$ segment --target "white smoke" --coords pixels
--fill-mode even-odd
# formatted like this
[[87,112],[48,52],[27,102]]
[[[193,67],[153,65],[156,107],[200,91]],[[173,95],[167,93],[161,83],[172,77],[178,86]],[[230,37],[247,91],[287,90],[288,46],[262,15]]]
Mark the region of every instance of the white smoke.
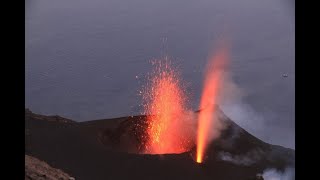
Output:
[[218,157],[220,160],[225,161],[238,165],[249,166],[253,164],[258,162],[262,158],[264,153],[263,151],[259,149],[255,149],[255,150],[250,151],[245,154],[241,155],[233,155],[228,152],[219,152]]
[[284,172],[279,171],[275,169],[268,169],[264,171],[262,175],[264,179],[265,180],[294,180],[295,178],[295,168],[286,168]]
[[[264,133],[265,127],[265,123],[263,116],[256,112],[249,104],[244,102],[243,98],[247,95],[244,90],[237,85],[233,80],[231,74],[227,73],[224,73],[222,86],[220,92],[218,99],[219,106],[221,109],[227,116],[241,127],[250,133],[260,138],[262,138],[258,136]],[[237,131],[233,133],[238,133]]]
[[[209,113],[213,113],[211,118],[212,118],[210,122],[211,122],[210,125],[208,135],[205,143],[208,145],[212,142],[220,137],[222,130],[224,130],[226,127],[226,125],[223,120],[226,118],[224,117],[222,117],[220,113],[216,113],[216,111],[214,112],[207,112]],[[193,113],[193,117],[195,121],[194,121],[195,123],[191,124],[194,126],[195,130],[195,136],[197,136],[198,129],[199,115],[201,113]],[[189,116],[191,116],[190,114]]]
[[226,128],[226,126],[223,121],[221,121],[222,119],[218,117],[220,116],[215,116],[214,117],[215,113],[212,118],[213,118],[210,129],[208,136],[208,143],[210,143],[214,140],[215,140],[219,138],[222,130]]

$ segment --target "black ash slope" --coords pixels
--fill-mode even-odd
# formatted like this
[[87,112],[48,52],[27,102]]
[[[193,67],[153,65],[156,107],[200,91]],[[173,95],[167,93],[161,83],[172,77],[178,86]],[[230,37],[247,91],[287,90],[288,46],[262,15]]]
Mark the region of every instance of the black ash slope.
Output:
[[137,128],[136,124],[143,125],[144,116],[138,116],[99,120],[84,122],[80,123],[57,116],[44,116],[35,114],[26,109],[25,122],[26,120],[26,154],[31,155],[45,161],[50,164],[61,169],[77,179],[83,180],[118,179],[196,179],[237,180],[253,178],[267,168],[272,168],[283,169],[289,166],[295,166],[295,154],[294,150],[272,145],[265,143],[251,135],[233,122],[221,112],[223,119],[227,126],[223,131],[220,138],[211,145],[208,150],[206,162],[199,165],[193,161],[194,153],[194,149],[189,152],[178,154],[156,155],[147,155],[139,154],[141,139],[139,139],[139,130],[143,130],[143,128]]

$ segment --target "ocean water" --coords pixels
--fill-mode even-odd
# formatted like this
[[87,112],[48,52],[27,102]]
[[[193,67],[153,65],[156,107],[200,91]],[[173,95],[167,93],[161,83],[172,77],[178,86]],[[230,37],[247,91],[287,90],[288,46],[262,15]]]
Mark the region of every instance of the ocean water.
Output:
[[[139,114],[141,110],[141,99],[137,94],[144,82],[146,74],[151,71],[150,59],[160,59],[167,54],[181,71],[181,76],[186,85],[191,98],[190,105],[196,111],[201,91],[203,72],[209,52],[213,49],[216,42],[227,37],[232,45],[230,70],[234,83],[246,93],[238,104],[242,108],[225,106],[225,112],[237,123],[258,137],[268,142],[294,148],[294,138],[295,72],[295,38],[294,5],[289,1],[265,0],[261,1],[249,0],[201,0],[197,1],[185,0],[164,0],[160,1],[138,0],[28,0],[26,6],[25,32],[26,36],[26,74],[25,78],[26,84],[25,94],[26,98],[26,107],[37,113],[46,114],[57,114],[78,121],[83,121]],[[285,79],[282,74],[289,74]]]

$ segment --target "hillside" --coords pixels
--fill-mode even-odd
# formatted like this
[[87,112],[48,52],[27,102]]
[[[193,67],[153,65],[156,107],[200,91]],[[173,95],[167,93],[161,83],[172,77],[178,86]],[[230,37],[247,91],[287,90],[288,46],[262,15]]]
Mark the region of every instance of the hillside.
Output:
[[226,125],[219,139],[210,145],[205,163],[203,164],[198,164],[193,161],[195,148],[187,152],[180,154],[150,155],[144,154],[139,154],[139,144],[141,144],[138,134],[140,129],[135,128],[135,125],[143,123],[145,116],[135,116],[110,119],[106,119],[83,122],[77,122],[57,116],[46,116],[35,114],[28,110],[26,110],[25,120],[26,124],[26,154],[36,157],[64,171],[77,179],[84,180],[117,179],[195,179],[238,180],[255,179],[257,174],[261,173],[268,168],[275,168],[283,171],[286,167],[295,167],[295,154],[294,150],[278,146],[268,144],[256,138],[233,122],[219,110],[220,116]]

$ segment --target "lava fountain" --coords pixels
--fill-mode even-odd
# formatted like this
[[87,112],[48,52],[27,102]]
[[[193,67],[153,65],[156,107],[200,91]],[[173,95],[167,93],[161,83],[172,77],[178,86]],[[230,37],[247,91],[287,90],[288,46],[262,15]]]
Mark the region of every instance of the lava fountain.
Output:
[[214,128],[212,128],[215,123],[214,114],[214,110],[217,99],[217,96],[219,89],[222,77],[222,72],[226,64],[228,57],[227,48],[223,47],[215,55],[210,58],[208,62],[204,81],[204,85],[200,102],[200,107],[201,111],[199,113],[198,119],[197,142],[197,146],[196,163],[202,163],[207,146],[212,137],[211,137],[214,132]]
[[180,153],[190,150],[194,144],[194,138],[192,134],[192,126],[188,125],[187,109],[186,105],[187,99],[182,87],[179,76],[176,69],[172,68],[170,61],[166,59],[165,60],[153,62],[154,70],[151,74],[149,81],[142,94],[144,102],[144,108],[145,114],[148,114],[147,119],[147,128],[146,132],[147,140],[145,146],[145,153],[150,154],[157,154]]

